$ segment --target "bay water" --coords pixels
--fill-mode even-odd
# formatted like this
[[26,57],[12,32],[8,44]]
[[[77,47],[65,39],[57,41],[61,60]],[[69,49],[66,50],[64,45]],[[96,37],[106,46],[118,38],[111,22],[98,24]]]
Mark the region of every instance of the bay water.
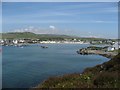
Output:
[[[35,45],[31,45],[24,47],[7,46],[3,46],[2,48],[3,52],[2,57],[2,84],[3,88],[28,88],[33,87],[39,84],[48,78],[51,77],[67,74],[76,73],[81,73],[84,69],[88,67],[92,67],[98,64],[100,64],[109,60],[109,59],[102,56],[96,55],[81,55],[76,53],[76,51],[82,48],[89,46],[89,44],[33,44]],[[49,48],[41,48],[41,46],[46,46]]]

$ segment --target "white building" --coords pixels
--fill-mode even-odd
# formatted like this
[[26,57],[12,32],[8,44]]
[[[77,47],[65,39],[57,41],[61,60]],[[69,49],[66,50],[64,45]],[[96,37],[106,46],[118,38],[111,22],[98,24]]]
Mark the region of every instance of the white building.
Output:
[[109,48],[108,46],[108,51],[112,51],[116,49],[115,48],[110,46]]
[[0,43],[4,43],[4,40],[0,39]]
[[13,40],[14,45],[15,44],[18,44],[18,40]]
[[114,46],[113,44],[114,49],[119,49],[120,47],[119,43],[117,42],[115,42]]
[[26,41],[21,39],[20,38],[19,43],[24,43]]

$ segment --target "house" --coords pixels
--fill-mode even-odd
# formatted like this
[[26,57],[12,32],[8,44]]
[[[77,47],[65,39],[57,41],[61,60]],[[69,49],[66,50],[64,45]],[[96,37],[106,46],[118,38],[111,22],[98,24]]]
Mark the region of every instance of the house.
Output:
[[110,45],[107,49],[108,51],[112,51],[116,49],[115,48],[111,46]]
[[19,42],[20,43],[25,43],[25,40],[20,39]]
[[117,42],[115,42],[114,46],[113,44],[114,49],[119,49],[120,47],[119,43]]
[[73,41],[74,41],[78,40],[74,38]]
[[3,45],[4,44],[4,40],[0,39],[0,45]]
[[13,40],[13,44],[18,44],[18,40]]
[[5,44],[9,45],[13,43],[13,41],[11,40],[5,39],[4,41],[4,45]]
[[0,39],[0,43],[4,43],[4,40]]

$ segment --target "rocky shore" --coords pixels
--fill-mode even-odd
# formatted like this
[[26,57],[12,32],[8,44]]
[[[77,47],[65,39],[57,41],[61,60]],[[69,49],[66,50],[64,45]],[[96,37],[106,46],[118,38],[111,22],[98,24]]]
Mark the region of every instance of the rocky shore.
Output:
[[85,48],[83,48],[77,51],[78,54],[85,55],[93,55],[91,54],[96,55],[100,55],[108,58],[112,58],[118,54],[118,52],[110,52],[105,49],[107,48],[99,48],[99,50],[97,46],[95,50],[95,47],[94,49],[89,47]]

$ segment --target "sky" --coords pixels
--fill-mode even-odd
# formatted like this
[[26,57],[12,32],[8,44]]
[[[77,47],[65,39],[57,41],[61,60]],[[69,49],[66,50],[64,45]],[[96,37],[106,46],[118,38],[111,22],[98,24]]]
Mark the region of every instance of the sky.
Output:
[[39,34],[60,34],[76,36],[83,37],[88,37],[107,38],[118,38],[118,3],[116,2],[3,2],[2,5],[2,32],[33,32]]
[[2,0],[2,2],[119,2],[119,0]]

